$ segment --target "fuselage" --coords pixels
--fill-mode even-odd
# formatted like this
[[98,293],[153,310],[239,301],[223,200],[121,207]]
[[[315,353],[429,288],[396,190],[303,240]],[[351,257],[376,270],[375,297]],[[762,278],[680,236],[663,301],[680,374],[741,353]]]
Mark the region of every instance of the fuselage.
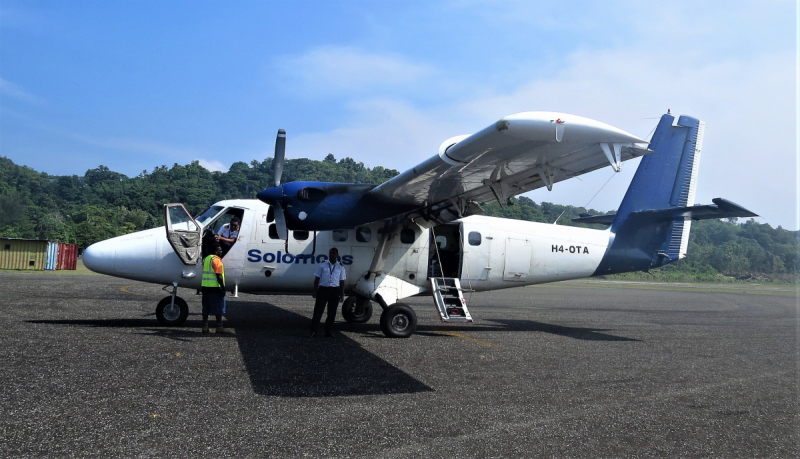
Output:
[[[609,231],[480,216],[471,216],[448,224],[427,228],[414,224],[396,229],[386,244],[379,271],[418,287],[417,294],[430,291],[430,276],[457,277],[465,287],[482,291],[587,277],[593,275],[609,244]],[[288,240],[277,239],[268,205],[256,200],[231,200],[216,203],[217,212],[201,224],[204,231],[216,231],[215,222],[228,212],[236,212],[242,220],[238,239],[223,259],[229,289],[247,293],[304,294],[312,291],[315,265],[326,261],[329,249],[336,246],[347,275],[346,289],[350,290],[369,272],[382,235],[383,223],[377,223],[344,230],[308,232],[290,230]],[[184,265],[167,240],[165,226],[114,238],[94,244],[85,250],[83,259],[88,268],[99,273],[141,281],[190,288],[200,288],[202,264]]]

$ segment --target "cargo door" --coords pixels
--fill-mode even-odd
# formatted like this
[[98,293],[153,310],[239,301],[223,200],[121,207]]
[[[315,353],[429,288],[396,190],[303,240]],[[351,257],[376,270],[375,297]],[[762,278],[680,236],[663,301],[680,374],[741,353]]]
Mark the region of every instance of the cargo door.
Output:
[[505,281],[514,281],[521,282],[526,280],[530,269],[531,259],[531,240],[515,238],[506,238],[505,261],[503,279]]
[[491,245],[492,237],[486,235],[479,231],[470,230],[467,234],[467,244],[464,245],[464,268],[462,271],[462,278],[466,280],[488,280],[491,268],[490,262],[491,258]]
[[179,203],[164,204],[164,212],[167,235],[167,239],[175,252],[184,264],[189,265],[196,265],[200,258],[200,253],[201,233],[199,225],[191,216],[183,204]]

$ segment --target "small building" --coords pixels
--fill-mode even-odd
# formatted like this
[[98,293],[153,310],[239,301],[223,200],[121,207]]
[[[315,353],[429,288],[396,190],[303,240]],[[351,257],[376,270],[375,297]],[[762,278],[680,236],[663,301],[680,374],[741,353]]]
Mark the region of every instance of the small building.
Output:
[[17,270],[53,270],[60,269],[75,270],[77,262],[77,245],[43,240],[11,238],[0,238],[0,269]]

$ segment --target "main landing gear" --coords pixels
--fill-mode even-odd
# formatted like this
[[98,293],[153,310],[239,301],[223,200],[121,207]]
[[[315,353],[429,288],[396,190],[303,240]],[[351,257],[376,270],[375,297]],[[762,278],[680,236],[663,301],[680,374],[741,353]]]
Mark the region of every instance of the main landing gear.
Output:
[[189,310],[188,306],[185,300],[177,296],[177,284],[173,284],[171,293],[169,290],[170,286],[163,287],[163,290],[167,291],[170,295],[162,299],[158,304],[156,308],[156,316],[160,324],[166,326],[179,326],[185,322],[188,316]]
[[[393,338],[409,338],[414,332],[417,325],[417,318],[415,312],[408,304],[397,303],[390,306],[383,306],[383,311],[380,318],[381,329],[385,336]],[[372,302],[368,299],[361,298],[356,296],[350,296],[345,301],[342,307],[342,314],[345,320],[350,323],[365,323],[371,318],[373,311]]]

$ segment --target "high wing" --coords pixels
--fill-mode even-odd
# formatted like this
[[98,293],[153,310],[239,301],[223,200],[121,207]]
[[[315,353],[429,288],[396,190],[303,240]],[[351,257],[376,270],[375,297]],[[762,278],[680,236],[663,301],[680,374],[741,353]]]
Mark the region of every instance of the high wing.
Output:
[[439,147],[439,154],[408,170],[368,192],[367,196],[377,200],[422,210],[426,216],[439,221],[450,221],[460,217],[480,212],[480,204],[496,200],[503,206],[509,197],[546,186],[550,190],[555,183],[610,165],[618,172],[621,162],[649,153],[646,141],[607,124],[580,116],[554,112],[523,112],[505,117],[494,124],[472,135],[455,137],[447,140]]
[[410,218],[422,217],[417,223],[442,223],[482,212],[481,204],[495,200],[504,206],[508,198],[544,186],[552,189],[553,184],[610,165],[619,172],[621,162],[650,152],[645,141],[631,134],[601,122],[574,115],[552,112],[524,112],[508,116],[473,135],[453,137],[441,144],[438,154],[380,185],[297,181],[280,185],[280,171],[285,143],[285,131],[278,132],[274,165],[275,185],[258,193],[257,198],[272,206],[280,239],[286,239],[288,230],[319,231],[350,228],[378,221],[397,224]]

